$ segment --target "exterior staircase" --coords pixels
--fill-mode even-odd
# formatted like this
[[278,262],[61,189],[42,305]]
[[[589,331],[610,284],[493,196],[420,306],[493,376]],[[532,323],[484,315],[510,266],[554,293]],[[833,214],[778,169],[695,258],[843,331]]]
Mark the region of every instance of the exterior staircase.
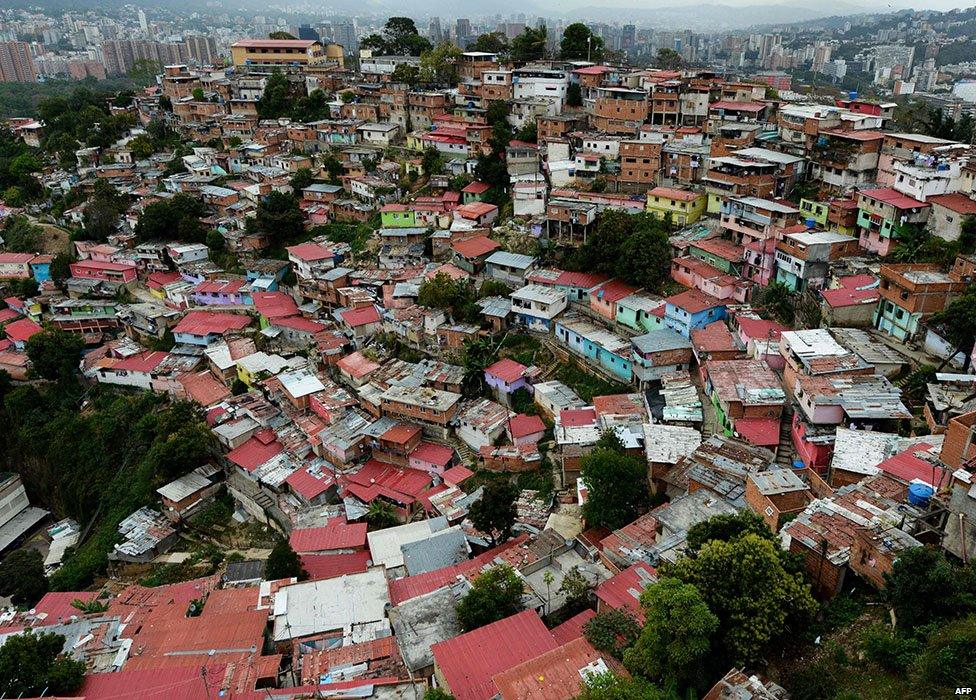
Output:
[[794,449],[791,436],[791,427],[793,415],[793,411],[792,406],[786,406],[783,415],[780,425],[780,436],[779,443],[776,450],[776,464],[783,468],[792,468],[794,456]]

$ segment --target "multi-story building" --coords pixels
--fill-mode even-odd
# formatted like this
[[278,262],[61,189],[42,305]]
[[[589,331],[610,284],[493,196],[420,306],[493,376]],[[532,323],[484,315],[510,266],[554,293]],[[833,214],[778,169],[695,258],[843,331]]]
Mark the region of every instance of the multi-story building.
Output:
[[880,272],[880,290],[881,296],[875,316],[875,327],[901,340],[911,339],[919,332],[921,322],[934,313],[942,310],[956,297],[962,294],[970,284],[941,271],[940,266],[933,264],[908,264],[904,265],[882,265]]
[[884,133],[872,130],[842,131],[831,130],[821,133],[811,152],[812,174],[826,186],[834,190],[841,191],[853,187],[876,182],[878,164]]
[[312,66],[326,61],[326,54],[321,44],[314,40],[286,39],[244,39],[231,45],[232,60],[235,68],[277,68],[282,69]]
[[792,291],[803,291],[809,288],[822,288],[829,274],[829,262],[860,253],[857,238],[834,232],[824,231],[807,231],[802,232],[784,234],[776,244],[776,281],[783,283]]
[[662,144],[647,141],[635,140],[624,140],[619,142],[619,160],[620,168],[617,177],[622,189],[633,191],[645,191],[656,183],[660,169]]
[[635,135],[642,124],[647,120],[648,114],[647,93],[643,91],[616,87],[598,88],[592,111],[592,121],[595,128],[600,131],[608,133]]
[[857,228],[861,247],[870,252],[883,256],[888,255],[894,247],[898,228],[902,225],[913,224],[924,225],[927,219],[930,206],[891,188],[876,188],[857,192],[857,203],[858,209]]
[[0,81],[11,82],[31,83],[37,81],[37,70],[30,52],[30,46],[26,42],[10,41],[0,42]]

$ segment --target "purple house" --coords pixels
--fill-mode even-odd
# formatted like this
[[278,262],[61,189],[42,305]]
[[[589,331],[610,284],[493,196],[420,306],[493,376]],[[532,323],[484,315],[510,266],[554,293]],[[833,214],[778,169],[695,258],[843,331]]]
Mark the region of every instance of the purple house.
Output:
[[249,281],[242,279],[232,280],[206,280],[198,284],[192,292],[192,298],[198,305],[250,305],[252,301]]
[[508,405],[510,395],[521,387],[531,392],[532,388],[528,380],[529,368],[514,360],[507,358],[498,361],[485,369],[485,381],[493,390],[500,403]]

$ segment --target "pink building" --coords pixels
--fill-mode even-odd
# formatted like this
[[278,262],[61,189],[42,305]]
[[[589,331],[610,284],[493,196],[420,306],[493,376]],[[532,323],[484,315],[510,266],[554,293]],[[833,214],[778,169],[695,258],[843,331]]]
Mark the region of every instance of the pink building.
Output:
[[135,264],[130,264],[89,259],[76,262],[69,265],[73,277],[125,284],[135,282],[137,275],[137,269]]
[[616,313],[616,303],[620,300],[637,292],[639,290],[619,280],[611,280],[589,292],[589,303],[591,309],[609,320],[614,320]]

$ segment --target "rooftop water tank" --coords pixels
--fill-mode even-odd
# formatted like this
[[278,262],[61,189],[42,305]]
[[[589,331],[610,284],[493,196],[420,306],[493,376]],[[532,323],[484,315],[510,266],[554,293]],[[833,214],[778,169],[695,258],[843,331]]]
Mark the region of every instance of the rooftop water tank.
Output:
[[927,484],[917,482],[910,484],[908,491],[908,500],[911,505],[920,506],[926,506],[934,492],[933,488]]

